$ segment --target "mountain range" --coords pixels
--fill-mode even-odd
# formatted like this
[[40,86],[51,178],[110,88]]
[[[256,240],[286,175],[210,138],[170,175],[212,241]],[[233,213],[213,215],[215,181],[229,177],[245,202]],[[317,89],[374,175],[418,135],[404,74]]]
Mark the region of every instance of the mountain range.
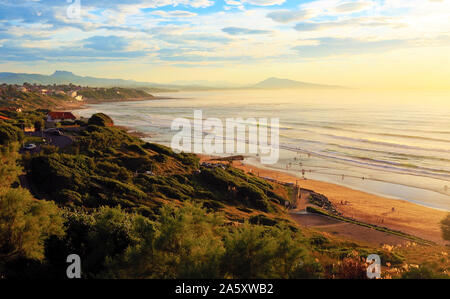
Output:
[[0,74],[0,83],[15,84],[20,85],[24,83],[48,85],[51,84],[67,84],[71,83],[77,85],[96,87],[125,87],[144,88],[153,91],[201,90],[226,89],[296,89],[301,88],[308,89],[319,89],[342,88],[338,86],[324,85],[278,78],[269,78],[256,84],[247,86],[231,84],[203,81],[177,81],[172,84],[162,84],[150,82],[142,82],[130,80],[98,78],[87,76],[79,76],[67,71],[56,71],[51,75],[4,72]]

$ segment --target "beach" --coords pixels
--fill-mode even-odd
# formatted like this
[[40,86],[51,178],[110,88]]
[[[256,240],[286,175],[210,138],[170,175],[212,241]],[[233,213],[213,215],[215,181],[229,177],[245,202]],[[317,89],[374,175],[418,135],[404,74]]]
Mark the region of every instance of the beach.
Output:
[[426,207],[402,200],[393,199],[374,195],[335,184],[314,180],[306,179],[306,180],[284,172],[263,168],[248,164],[244,161],[243,163],[239,162],[234,162],[234,166],[246,172],[250,172],[261,177],[276,179],[281,182],[296,183],[302,188],[309,189],[326,196],[344,216],[353,218],[360,221],[376,225],[387,227],[393,230],[397,230],[409,234],[441,244],[446,244],[441,235],[440,222],[447,214],[447,212]]

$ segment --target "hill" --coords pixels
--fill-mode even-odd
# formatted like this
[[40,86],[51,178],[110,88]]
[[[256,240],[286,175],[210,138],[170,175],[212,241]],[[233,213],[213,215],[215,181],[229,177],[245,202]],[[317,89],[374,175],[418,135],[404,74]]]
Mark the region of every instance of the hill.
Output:
[[51,75],[19,73],[12,73],[10,72],[0,73],[0,82],[8,84],[17,84],[21,85],[25,83],[46,85],[55,84],[71,84],[94,87],[137,87],[153,89],[152,92],[164,91],[168,91],[165,85],[148,82],[140,82],[131,80],[115,79],[109,79],[75,75],[74,73],[66,71],[56,71]]
[[286,79],[276,78],[272,77],[260,82],[253,86],[253,88],[262,89],[290,89],[303,88],[322,89],[326,89],[341,88],[343,87],[328,85],[324,85],[305,82],[297,81]]
[[224,82],[211,82],[202,80],[194,81],[176,81],[172,84],[163,84],[151,82],[140,82],[131,80],[98,78],[86,76],[80,76],[68,71],[56,71],[51,75],[32,74],[20,73],[14,73],[8,72],[0,73],[0,83],[13,84],[17,84],[21,85],[24,83],[47,85],[52,84],[72,84],[93,87],[117,87],[144,88],[149,92],[166,92],[182,90],[218,90],[241,89],[277,89],[300,88],[329,89],[334,88],[343,88],[338,86],[324,85],[277,78],[269,78],[254,85],[240,85]]
[[141,89],[131,88],[122,88],[118,87],[110,88],[101,88],[83,87],[71,84],[65,85],[32,85],[27,83],[23,85],[8,85],[6,84],[0,85],[0,107],[11,107],[25,109],[51,109],[83,104],[84,103],[97,103],[109,101],[144,100],[154,98],[151,94]]

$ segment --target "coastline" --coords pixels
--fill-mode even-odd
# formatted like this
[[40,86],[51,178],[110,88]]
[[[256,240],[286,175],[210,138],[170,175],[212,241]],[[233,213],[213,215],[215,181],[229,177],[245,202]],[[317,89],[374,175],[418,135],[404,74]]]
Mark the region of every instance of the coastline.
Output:
[[423,238],[437,243],[442,245],[446,243],[442,238],[440,225],[440,221],[445,218],[447,212],[440,210],[427,207],[403,200],[390,198],[371,194],[332,183],[308,179],[305,180],[288,173],[281,171],[263,168],[244,162],[234,162],[233,166],[242,170],[248,172],[264,177],[272,178],[282,182],[291,183],[298,183],[301,188],[308,189],[326,196],[344,216],[375,225],[379,225]]
[[62,110],[76,110],[85,109],[86,105],[97,104],[109,103],[122,102],[135,102],[144,101],[157,100],[172,99],[171,97],[151,96],[148,97],[136,98],[119,99],[97,100],[88,99],[83,101],[66,103],[66,104],[60,106],[56,106],[55,109]]
[[[400,199],[396,199],[368,193],[337,184],[316,180],[305,180],[292,174],[287,173],[280,170],[267,169],[250,164],[245,161],[243,164],[234,162],[234,166],[248,172],[259,172],[260,176],[275,178],[280,181],[292,183],[298,181],[301,188],[313,190],[324,195],[336,206],[337,210],[347,217],[353,218],[362,222],[383,226],[409,234],[433,241],[439,244],[446,244],[441,235],[440,222],[447,214],[447,212],[424,206],[415,203]],[[113,102],[123,102],[153,100],[166,99],[169,97],[154,97],[150,98],[133,99],[110,101],[75,103],[77,106],[69,106],[73,109],[85,109],[86,105]],[[133,128],[124,127],[125,130],[131,130],[136,132],[136,137],[151,137],[144,134],[142,135]],[[209,156],[203,155],[199,155],[203,160]]]

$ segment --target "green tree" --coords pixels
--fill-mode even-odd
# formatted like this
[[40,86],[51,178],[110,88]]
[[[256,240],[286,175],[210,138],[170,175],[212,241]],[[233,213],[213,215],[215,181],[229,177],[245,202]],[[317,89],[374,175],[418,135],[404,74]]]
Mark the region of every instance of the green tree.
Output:
[[63,225],[63,219],[57,206],[52,202],[35,200],[27,190],[20,188],[15,189],[9,189],[0,195],[0,264],[22,257],[30,259],[42,260],[44,257],[44,242],[51,236],[61,236],[64,234]]
[[7,145],[14,142],[20,142],[24,139],[24,135],[21,129],[17,127],[3,121],[1,121],[0,124],[0,145]]
[[18,150],[19,144],[16,142],[1,146],[0,147],[0,193],[2,189],[9,188],[12,184],[18,180],[19,175],[22,171],[21,167],[18,165],[17,161],[19,157]]
[[236,230],[230,232],[225,238],[225,246],[226,252],[223,260],[225,264],[226,277],[246,279],[263,278],[306,278],[317,277],[321,270],[318,266],[311,262],[301,238],[298,233],[294,232],[287,226],[283,226],[267,227],[259,225],[244,224]]
[[156,222],[150,222],[144,218],[137,218],[133,226],[138,236],[138,241],[135,245],[128,248],[120,259],[114,260],[109,260],[107,277],[124,278],[215,278],[221,276],[221,260],[224,251],[221,234],[223,220],[220,215],[208,213],[197,204],[187,203],[184,207],[164,206],[161,210],[161,214]]

